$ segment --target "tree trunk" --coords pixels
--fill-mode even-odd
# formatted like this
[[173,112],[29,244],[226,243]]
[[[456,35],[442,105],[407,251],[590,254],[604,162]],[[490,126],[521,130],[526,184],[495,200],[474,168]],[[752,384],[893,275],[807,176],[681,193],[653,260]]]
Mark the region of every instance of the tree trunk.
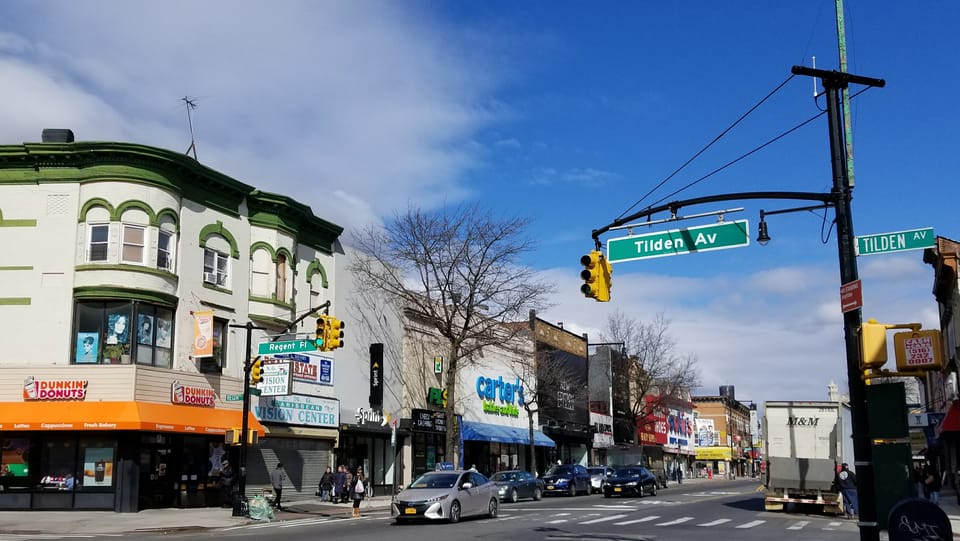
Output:
[[535,442],[533,414],[532,412],[528,412],[529,438],[529,453],[530,459],[529,463],[530,471],[536,475],[537,470],[535,449],[534,440]]
[[452,462],[455,468],[460,468],[459,445],[461,430],[460,424],[456,415],[456,384],[459,361],[457,354],[457,346],[451,345],[448,365],[444,380],[447,393],[447,402],[444,409],[447,423],[447,429],[445,445],[445,461]]

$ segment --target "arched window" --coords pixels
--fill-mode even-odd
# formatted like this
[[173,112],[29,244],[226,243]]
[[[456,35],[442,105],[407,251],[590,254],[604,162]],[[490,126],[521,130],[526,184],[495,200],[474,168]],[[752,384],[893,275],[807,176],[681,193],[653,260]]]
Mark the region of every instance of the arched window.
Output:
[[284,254],[281,253],[277,255],[276,265],[276,286],[275,290],[277,301],[286,302],[287,267],[287,260]]

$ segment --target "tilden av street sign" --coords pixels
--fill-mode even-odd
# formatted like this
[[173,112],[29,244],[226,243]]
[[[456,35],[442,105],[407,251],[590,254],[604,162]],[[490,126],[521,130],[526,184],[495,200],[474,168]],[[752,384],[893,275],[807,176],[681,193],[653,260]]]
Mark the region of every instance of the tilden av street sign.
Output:
[[290,341],[265,342],[258,345],[258,355],[265,355],[302,352],[311,351],[316,351],[316,346],[313,340],[294,340]]
[[722,222],[714,224],[658,232],[611,239],[607,240],[607,260],[611,263],[725,249],[745,246],[749,245],[749,227],[747,219],[731,222]]
[[870,235],[856,237],[856,255],[860,256],[922,249],[934,247],[936,241],[933,228],[920,229]]

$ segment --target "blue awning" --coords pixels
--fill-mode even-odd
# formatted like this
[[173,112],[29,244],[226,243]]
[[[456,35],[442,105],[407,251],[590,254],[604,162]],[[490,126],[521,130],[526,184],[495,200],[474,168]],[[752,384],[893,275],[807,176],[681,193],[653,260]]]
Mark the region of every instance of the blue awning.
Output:
[[[529,430],[525,428],[519,428],[476,422],[462,421],[461,438],[466,441],[481,441],[506,443],[529,444]],[[555,447],[555,442],[540,430],[534,430],[534,446]]]

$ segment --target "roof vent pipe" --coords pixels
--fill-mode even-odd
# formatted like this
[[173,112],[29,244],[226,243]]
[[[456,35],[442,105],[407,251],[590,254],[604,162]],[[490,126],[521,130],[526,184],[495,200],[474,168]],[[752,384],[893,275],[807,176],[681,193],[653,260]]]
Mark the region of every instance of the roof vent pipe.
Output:
[[49,129],[43,129],[42,134],[42,143],[74,143],[74,133],[69,129]]

